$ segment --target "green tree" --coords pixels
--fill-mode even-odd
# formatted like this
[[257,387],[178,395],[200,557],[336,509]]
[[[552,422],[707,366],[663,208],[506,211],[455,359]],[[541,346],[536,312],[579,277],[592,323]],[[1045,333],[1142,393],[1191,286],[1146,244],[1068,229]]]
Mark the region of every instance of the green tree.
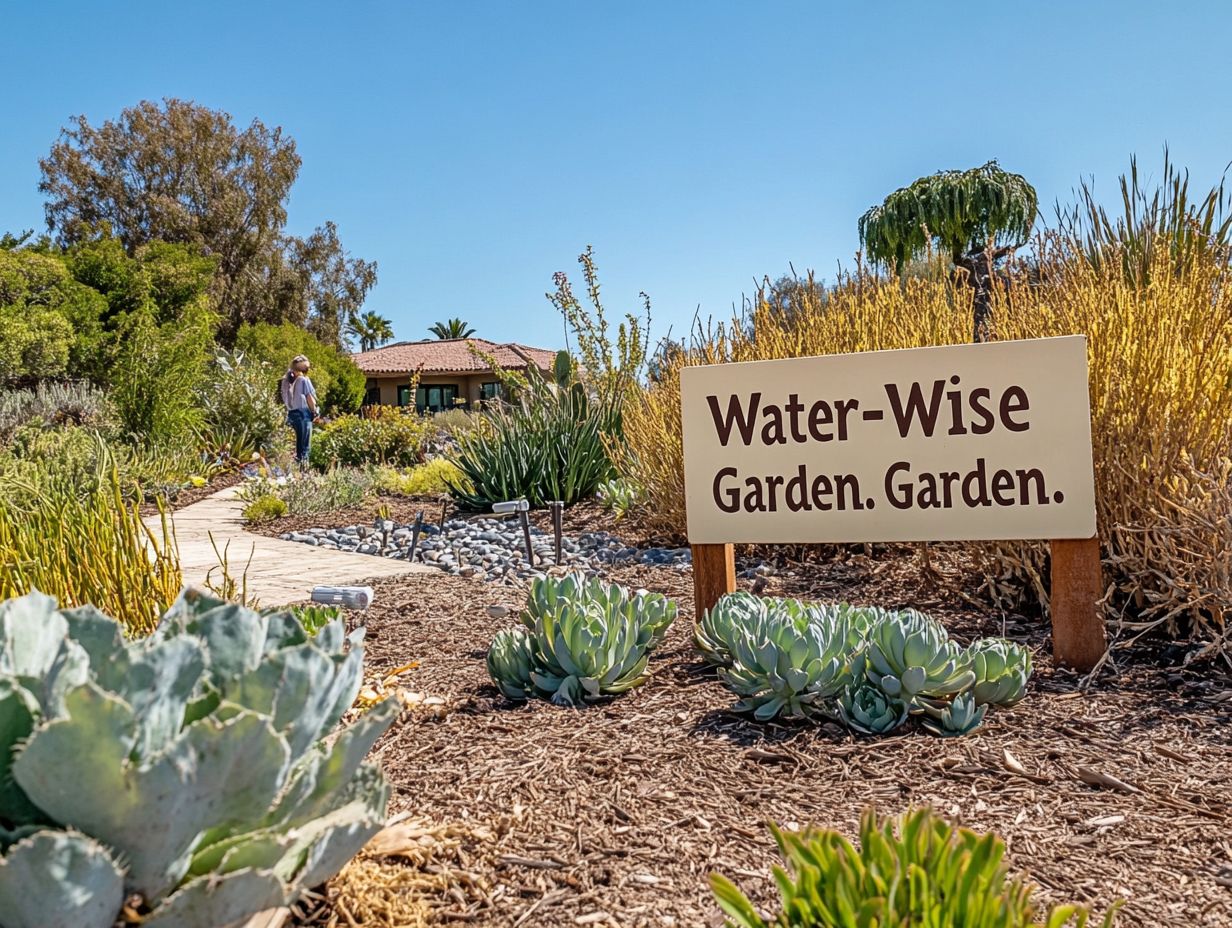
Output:
[[363,313],[352,316],[347,323],[347,334],[359,341],[360,351],[369,351],[391,340],[394,336],[391,321],[373,311]]
[[285,234],[286,203],[301,164],[293,139],[255,119],[246,129],[237,128],[229,114],[183,100],[167,99],[159,103],[145,100],[95,128],[82,115],[72,119],[40,164],[47,222],[61,245],[70,246],[96,238],[104,225],[112,230],[129,256],[156,242],[191,245],[216,263],[213,294],[217,302],[222,339],[229,342],[244,321],[312,323],[323,337],[338,342],[341,320],[358,309],[375,280],[376,265],[349,257],[329,222],[304,240]]
[[965,272],[965,280],[973,291],[973,340],[985,341],[990,332],[992,283],[997,263],[1026,243],[1039,209],[1036,191],[1022,176],[1004,171],[993,160],[980,167],[965,171],[945,171],[923,177],[889,195],[881,205],[870,208],[859,220],[859,237],[872,261],[892,265],[901,273],[909,261],[922,257],[933,247],[949,256],[955,268]]
[[251,363],[267,363],[274,374],[269,388],[275,392],[277,376],[285,372],[292,358],[301,353],[311,362],[311,379],[326,413],[346,413],[358,410],[364,399],[366,378],[352,360],[333,346],[325,344],[305,329],[290,323],[278,324],[256,323],[243,325],[237,334],[236,348],[243,352]]
[[445,322],[437,322],[427,330],[439,339],[459,339],[468,338],[475,334],[475,329],[469,326],[464,320],[457,318],[452,318]]
[[307,321],[308,328],[323,342],[341,347],[344,322],[357,316],[371,287],[375,285],[377,277],[377,263],[354,258],[342,247],[334,222],[327,222],[305,239],[289,239],[289,251],[291,263],[301,282],[304,305],[302,315]]

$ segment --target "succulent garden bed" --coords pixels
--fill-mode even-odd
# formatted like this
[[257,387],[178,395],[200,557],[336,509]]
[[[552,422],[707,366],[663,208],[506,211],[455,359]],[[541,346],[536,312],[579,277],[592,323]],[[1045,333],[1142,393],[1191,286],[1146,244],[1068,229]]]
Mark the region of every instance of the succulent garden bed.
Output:
[[855,554],[766,578],[767,593],[928,610],[961,642],[1004,634],[1033,648],[1037,665],[1024,701],[989,714],[979,731],[959,739],[936,739],[916,720],[890,737],[857,737],[832,722],[759,721],[732,711],[735,699],[695,648],[689,571],[640,563],[606,567],[605,579],[670,595],[680,614],[649,661],[650,680],[614,699],[574,710],[539,699],[516,703],[497,691],[484,664],[490,643],[524,601],[524,591],[442,574],[423,574],[377,583],[376,605],[365,615],[369,677],[418,661],[400,685],[419,696],[374,752],[394,788],[391,809],[451,830],[452,841],[435,849],[426,901],[442,924],[662,926],[720,925],[723,920],[706,881],[709,872],[723,872],[758,904],[769,908],[775,893],[768,868],[778,860],[766,823],[831,826],[852,837],[867,806],[892,814],[925,804],[979,831],[996,831],[1007,841],[1009,866],[1039,885],[1044,900],[1086,902],[1101,912],[1118,897],[1129,897],[1120,925],[1221,924],[1232,920],[1232,850],[1227,841],[1232,789],[1232,681],[1170,668],[1159,653],[1106,674],[1086,691],[1049,661],[1041,622],[962,608],[961,564],[942,558],[932,564],[951,579],[945,590],[922,576],[911,558],[897,550],[877,559]]

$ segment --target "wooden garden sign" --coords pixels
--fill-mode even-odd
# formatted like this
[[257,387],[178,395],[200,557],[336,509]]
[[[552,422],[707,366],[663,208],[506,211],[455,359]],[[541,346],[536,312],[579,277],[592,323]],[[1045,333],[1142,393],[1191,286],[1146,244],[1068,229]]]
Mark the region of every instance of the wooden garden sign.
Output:
[[1107,644],[1098,601],[1102,594],[1095,508],[1085,335],[692,367],[680,372],[688,536],[693,549],[695,595],[699,613],[736,586],[732,543],[819,543],[1042,539],[1052,542],[1052,612],[1054,653],[1059,661],[1086,670],[1100,658]]

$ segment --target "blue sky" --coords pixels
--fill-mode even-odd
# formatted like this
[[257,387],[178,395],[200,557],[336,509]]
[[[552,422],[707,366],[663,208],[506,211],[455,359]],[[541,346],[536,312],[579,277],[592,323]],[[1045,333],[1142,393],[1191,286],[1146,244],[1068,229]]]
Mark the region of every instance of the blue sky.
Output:
[[462,316],[487,338],[559,346],[560,321],[543,296],[556,270],[577,271],[576,256],[588,243],[595,247],[609,310],[634,309],[639,289],[651,294],[656,333],[686,331],[694,314],[725,316],[758,277],[814,267],[824,277],[856,251],[858,215],[893,189],[935,169],[972,167],[994,157],[1035,184],[1047,212],[1086,174],[1109,199],[1131,153],[1157,170],[1165,142],[1199,185],[1214,182],[1232,157],[1232,105],[1226,73],[1232,6],[1226,3],[1081,2],[1016,4],[736,2],[301,2],[126,3],[0,2],[0,51],[9,87],[0,104],[0,231],[44,226],[37,163],[70,115],[81,113],[97,124],[143,98],[180,97],[282,127],[296,139],[304,164],[290,204],[290,228],[300,233],[332,218],[352,253],[378,262],[380,280],[367,305],[392,318],[398,338],[419,338],[435,319]]

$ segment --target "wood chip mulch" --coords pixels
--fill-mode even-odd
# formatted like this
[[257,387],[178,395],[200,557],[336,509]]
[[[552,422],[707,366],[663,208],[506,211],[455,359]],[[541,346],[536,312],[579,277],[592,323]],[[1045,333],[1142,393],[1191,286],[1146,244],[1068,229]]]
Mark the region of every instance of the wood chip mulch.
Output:
[[[861,812],[870,804],[889,814],[927,803],[977,830],[995,830],[1007,840],[1009,864],[1040,886],[1041,900],[1088,902],[1100,912],[1117,897],[1128,899],[1117,925],[1230,925],[1232,915],[1232,681],[1210,668],[1161,668],[1162,654],[1141,652],[1110,666],[1084,691],[1077,677],[1051,665],[1045,628],[1037,619],[992,615],[965,603],[972,590],[962,563],[935,557],[927,576],[911,550],[892,549],[795,566],[770,581],[766,593],[915,606],[940,616],[961,640],[1004,631],[1036,648],[1036,671],[1028,698],[1012,709],[993,711],[983,729],[963,739],[937,739],[915,729],[887,739],[855,739],[834,725],[759,724],[728,711],[734,699],[691,651],[691,574],[647,566],[612,571],[611,579],[668,593],[680,601],[680,618],[650,664],[655,674],[646,685],[614,701],[574,711],[537,701],[518,707],[503,699],[489,682],[483,660],[492,634],[516,621],[516,590],[435,573],[376,582],[376,605],[365,615],[369,674],[419,661],[405,685],[446,702],[431,712],[409,711],[373,751],[394,788],[391,813],[406,813],[466,836],[430,864],[433,877],[447,877],[424,898],[436,923],[487,926],[711,926],[723,924],[706,883],[710,871],[724,872],[767,908],[775,897],[768,867],[778,860],[764,823],[829,825],[854,836]],[[488,608],[503,605],[513,611],[495,619]]]

